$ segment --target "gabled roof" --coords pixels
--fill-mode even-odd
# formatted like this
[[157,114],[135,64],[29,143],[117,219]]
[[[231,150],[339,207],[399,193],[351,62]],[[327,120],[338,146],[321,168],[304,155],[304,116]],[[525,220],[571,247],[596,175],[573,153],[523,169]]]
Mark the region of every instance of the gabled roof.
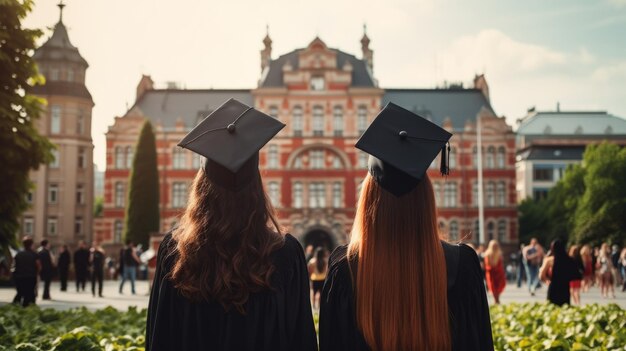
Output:
[[518,155],[524,160],[544,160],[546,161],[557,160],[568,161],[566,160],[578,161],[582,160],[585,149],[585,145],[579,146],[545,146],[533,146],[519,152]]
[[[282,55],[276,59],[270,62],[268,70],[264,75],[259,85],[261,87],[280,87],[284,86],[283,75],[283,67],[288,61],[293,69],[297,70],[299,66],[299,54],[306,49],[300,48],[286,54]],[[341,69],[348,60],[352,66],[352,82],[351,86],[358,87],[374,87],[376,86],[365,61],[357,58],[353,55],[344,52],[340,50],[331,48],[330,50],[335,52],[337,56],[337,69]]]
[[479,89],[385,89],[385,93],[383,99],[383,107],[390,101],[420,115],[441,126],[448,117],[454,130],[463,130],[467,120],[474,121],[477,115],[483,107],[495,115],[495,113],[489,102]]
[[162,89],[164,90],[147,90],[135,104],[133,108],[138,107],[145,117],[149,118],[153,124],[161,124],[166,129],[175,127],[176,121],[180,119],[184,123],[186,128],[190,129],[196,126],[198,122],[230,98],[234,98],[250,106],[254,106],[254,100],[249,89],[218,89],[196,90]]
[[59,21],[55,26],[52,37],[36,50],[33,56],[34,59],[39,62],[50,60],[51,61],[60,61],[77,63],[83,65],[84,67],[88,67],[88,63],[80,54],[78,48],[72,45],[69,39],[68,33],[66,28],[62,21]]
[[541,112],[537,111],[531,113],[523,119],[517,130],[517,134],[521,136],[526,135],[599,135],[626,134],[626,121],[622,118],[609,114],[605,111],[557,111]]

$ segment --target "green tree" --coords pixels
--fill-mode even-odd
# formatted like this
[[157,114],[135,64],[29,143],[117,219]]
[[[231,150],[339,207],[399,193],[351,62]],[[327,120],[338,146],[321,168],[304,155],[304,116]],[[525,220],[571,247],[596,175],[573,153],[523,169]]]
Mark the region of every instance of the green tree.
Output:
[[520,203],[518,207],[519,215],[519,234],[520,242],[527,244],[531,241],[529,240],[534,237],[544,244],[547,240],[545,237],[549,222],[546,212],[547,202],[545,199],[539,200],[535,200],[531,198],[527,198]]
[[94,217],[101,217],[103,213],[103,204],[104,200],[102,196],[99,196],[94,199],[94,210],[93,208],[94,213]]
[[625,245],[626,241],[626,182],[624,181],[626,172],[626,148],[605,142],[598,145],[591,145],[587,147],[583,157],[584,177],[584,193],[577,203],[574,224],[574,232],[578,243],[588,243],[596,245],[605,242]]
[[32,9],[33,0],[0,0],[0,166],[0,249],[5,249],[16,242],[16,234],[19,228],[19,217],[28,206],[26,195],[33,186],[29,179],[29,171],[37,169],[40,164],[52,161],[53,157],[51,151],[54,147],[52,143],[38,132],[35,124],[41,112],[44,101],[31,93],[34,85],[43,83],[44,79],[38,72],[36,65],[31,56],[35,48],[35,41],[42,33],[38,30],[23,28],[21,22]]
[[126,223],[124,235],[125,239],[129,239],[138,244],[141,244],[147,247],[150,234],[159,231],[159,185],[155,137],[150,121],[146,121],[142,127],[133,160],[133,165],[130,176],[129,185],[128,198],[126,210]]

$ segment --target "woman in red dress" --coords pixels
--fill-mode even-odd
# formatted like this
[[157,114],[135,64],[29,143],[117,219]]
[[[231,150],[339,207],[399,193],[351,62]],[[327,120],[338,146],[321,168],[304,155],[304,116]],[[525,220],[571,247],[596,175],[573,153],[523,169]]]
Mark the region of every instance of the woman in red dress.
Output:
[[491,240],[486,251],[485,250],[484,258],[486,277],[488,287],[494,298],[496,304],[500,304],[500,296],[506,284],[506,282],[502,252],[497,241]]
[[588,292],[589,288],[593,283],[593,279],[594,275],[591,248],[589,245],[583,245],[580,251],[581,257],[584,268],[582,286],[582,292]]

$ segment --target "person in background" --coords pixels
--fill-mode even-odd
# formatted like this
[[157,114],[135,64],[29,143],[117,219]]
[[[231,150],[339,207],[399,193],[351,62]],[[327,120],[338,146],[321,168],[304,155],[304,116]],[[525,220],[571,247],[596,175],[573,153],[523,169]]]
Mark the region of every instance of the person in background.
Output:
[[40,277],[44,284],[44,289],[42,299],[45,300],[51,300],[50,291],[50,286],[54,273],[54,265],[51,253],[50,253],[48,240],[41,240],[41,245],[37,253],[38,259],[41,265],[40,273]]
[[123,265],[122,278],[119,288],[119,293],[122,294],[123,292],[123,287],[127,279],[130,280],[131,286],[131,292],[134,296],[136,294],[135,287],[135,282],[137,274],[137,268],[141,262],[137,254],[134,243],[130,240],[127,240],[125,249],[123,249],[122,254],[121,260]]
[[[569,255],[574,262],[576,268],[580,274],[581,278],[584,277],[585,270],[585,266],[581,257],[580,250],[578,245],[572,245],[569,251]],[[577,279],[570,281],[570,292],[574,305],[580,305],[580,292],[582,279]]]
[[619,287],[623,284],[622,283],[621,275],[619,267],[620,266],[619,259],[620,255],[619,246],[615,244],[613,244],[611,248],[611,257],[613,268],[612,266],[612,271],[614,279],[615,285]]
[[619,261],[621,269],[622,276],[622,280],[624,283],[622,286],[622,291],[626,291],[626,247],[622,249],[622,252],[619,257]]
[[93,247],[90,250],[90,264],[92,268],[91,283],[92,294],[95,298],[96,294],[96,281],[98,284],[98,296],[103,297],[102,293],[103,289],[104,269],[105,254],[103,249],[98,243],[94,243]]
[[594,273],[592,253],[591,247],[588,245],[584,245],[580,251],[581,258],[584,268],[582,284],[582,291],[586,293],[593,284],[594,277]]
[[529,244],[523,250],[523,254],[526,265],[525,270],[526,270],[528,287],[531,295],[534,296],[537,288],[539,284],[538,274],[541,263],[544,255],[542,247],[539,244],[536,238],[532,238]]
[[71,263],[71,257],[67,245],[62,245],[61,248],[58,259],[58,265],[57,263],[58,268],[60,283],[60,291],[67,291],[67,285],[69,268]]
[[550,248],[550,255],[544,260],[539,273],[540,279],[548,284],[548,292],[547,296],[549,301],[554,304],[560,306],[566,304],[570,304],[570,282],[573,280],[581,279],[582,275],[572,258],[567,255],[564,242],[559,239],[552,241]]
[[596,266],[600,281],[600,286],[602,297],[609,298],[609,292],[611,293],[610,297],[615,298],[614,284],[613,275],[613,265],[611,257],[610,247],[607,243],[603,243],[600,248],[597,261]]
[[521,288],[522,284],[522,282],[526,273],[525,270],[523,251],[525,245],[521,242],[519,252],[518,250],[516,258],[517,268],[516,276],[517,286],[519,288]]
[[13,276],[17,292],[17,293],[13,301],[16,304],[20,304],[25,307],[35,303],[36,295],[36,285],[38,272],[40,271],[41,265],[38,259],[38,255],[33,251],[33,239],[29,236],[25,236],[22,240],[23,250],[18,252],[14,258],[13,265],[14,263]]
[[308,270],[311,282],[311,302],[313,309],[319,309],[320,305],[320,298],[322,290],[327,273],[328,267],[327,252],[323,247],[318,247],[315,251],[314,257],[308,261]]
[[483,279],[485,279],[485,273],[486,273],[485,269],[484,256],[485,252],[485,248],[483,244],[479,244],[476,249],[477,256],[478,256],[482,273]]
[[488,247],[484,254],[484,263],[486,275],[486,280],[489,291],[492,293],[496,304],[500,304],[500,296],[506,285],[506,281],[505,276],[502,252],[498,243],[496,240],[491,240],[488,245]]
[[599,273],[598,266],[598,262],[600,254],[600,248],[596,246],[593,249],[592,259],[593,275],[593,285],[598,286],[602,285],[601,284],[601,274]]
[[76,291],[79,292],[80,290],[85,291],[85,287],[89,273],[89,259],[90,253],[86,246],[85,242],[81,240],[78,248],[74,253],[74,258],[73,256],[75,274],[76,284]]
[[306,246],[305,251],[305,258],[308,263],[313,257],[314,255],[314,246],[311,244],[310,244]]

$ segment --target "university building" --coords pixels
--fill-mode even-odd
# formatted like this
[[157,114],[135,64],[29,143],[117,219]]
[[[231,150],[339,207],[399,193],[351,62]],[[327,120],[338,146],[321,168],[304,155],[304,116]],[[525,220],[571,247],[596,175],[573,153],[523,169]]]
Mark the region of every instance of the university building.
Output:
[[545,198],[548,192],[562,177],[568,165],[581,162],[587,145],[600,143],[606,140],[626,147],[626,120],[610,114],[605,111],[561,111],[558,105],[556,111],[537,111],[533,108],[528,111],[527,115],[520,120],[517,132],[517,145],[518,149],[516,162],[517,174],[517,196],[520,201],[527,198],[540,199]]
[[175,225],[186,204],[189,188],[201,161],[195,154],[175,146],[196,124],[229,98],[233,97],[278,119],[288,125],[260,151],[260,164],[265,186],[278,213],[280,223],[304,244],[335,246],[347,242],[361,183],[367,172],[367,155],[353,146],[386,102],[392,101],[442,126],[455,134],[451,139],[450,176],[442,177],[439,173],[439,159],[435,160],[428,173],[434,183],[438,203],[441,230],[452,240],[478,241],[477,122],[479,117],[482,127],[486,238],[496,238],[505,243],[517,243],[517,220],[515,182],[515,138],[512,130],[502,117],[497,116],[490,103],[488,86],[484,76],[476,76],[472,88],[457,86],[433,89],[398,89],[380,88],[374,74],[373,54],[368,36],[361,38],[362,52],[360,57],[327,46],[319,37],[303,47],[272,59],[272,41],[268,35],[263,41],[260,78],[257,88],[241,90],[221,89],[180,89],[172,86],[158,90],[149,76],[143,76],[137,87],[136,101],[124,116],[117,117],[107,133],[104,214],[97,225],[96,239],[111,244],[121,243],[124,226],[125,201],[133,152],[143,121],[148,120],[155,126],[160,184],[161,231],[166,232]]
[[47,238],[54,247],[63,244],[74,244],[81,240],[90,241],[93,225],[93,145],[91,135],[91,116],[94,103],[85,83],[85,76],[88,64],[70,40],[62,18],[62,10],[65,5],[60,4],[61,13],[59,21],[55,26],[52,36],[35,52],[33,57],[37,64],[40,72],[46,79],[45,85],[37,86],[33,89],[34,94],[48,101],[36,126],[40,133],[50,139],[56,146],[53,162],[47,165],[40,165],[39,170],[30,172],[30,178],[35,186],[27,198],[31,206],[22,216],[21,235],[31,235],[36,242]]

